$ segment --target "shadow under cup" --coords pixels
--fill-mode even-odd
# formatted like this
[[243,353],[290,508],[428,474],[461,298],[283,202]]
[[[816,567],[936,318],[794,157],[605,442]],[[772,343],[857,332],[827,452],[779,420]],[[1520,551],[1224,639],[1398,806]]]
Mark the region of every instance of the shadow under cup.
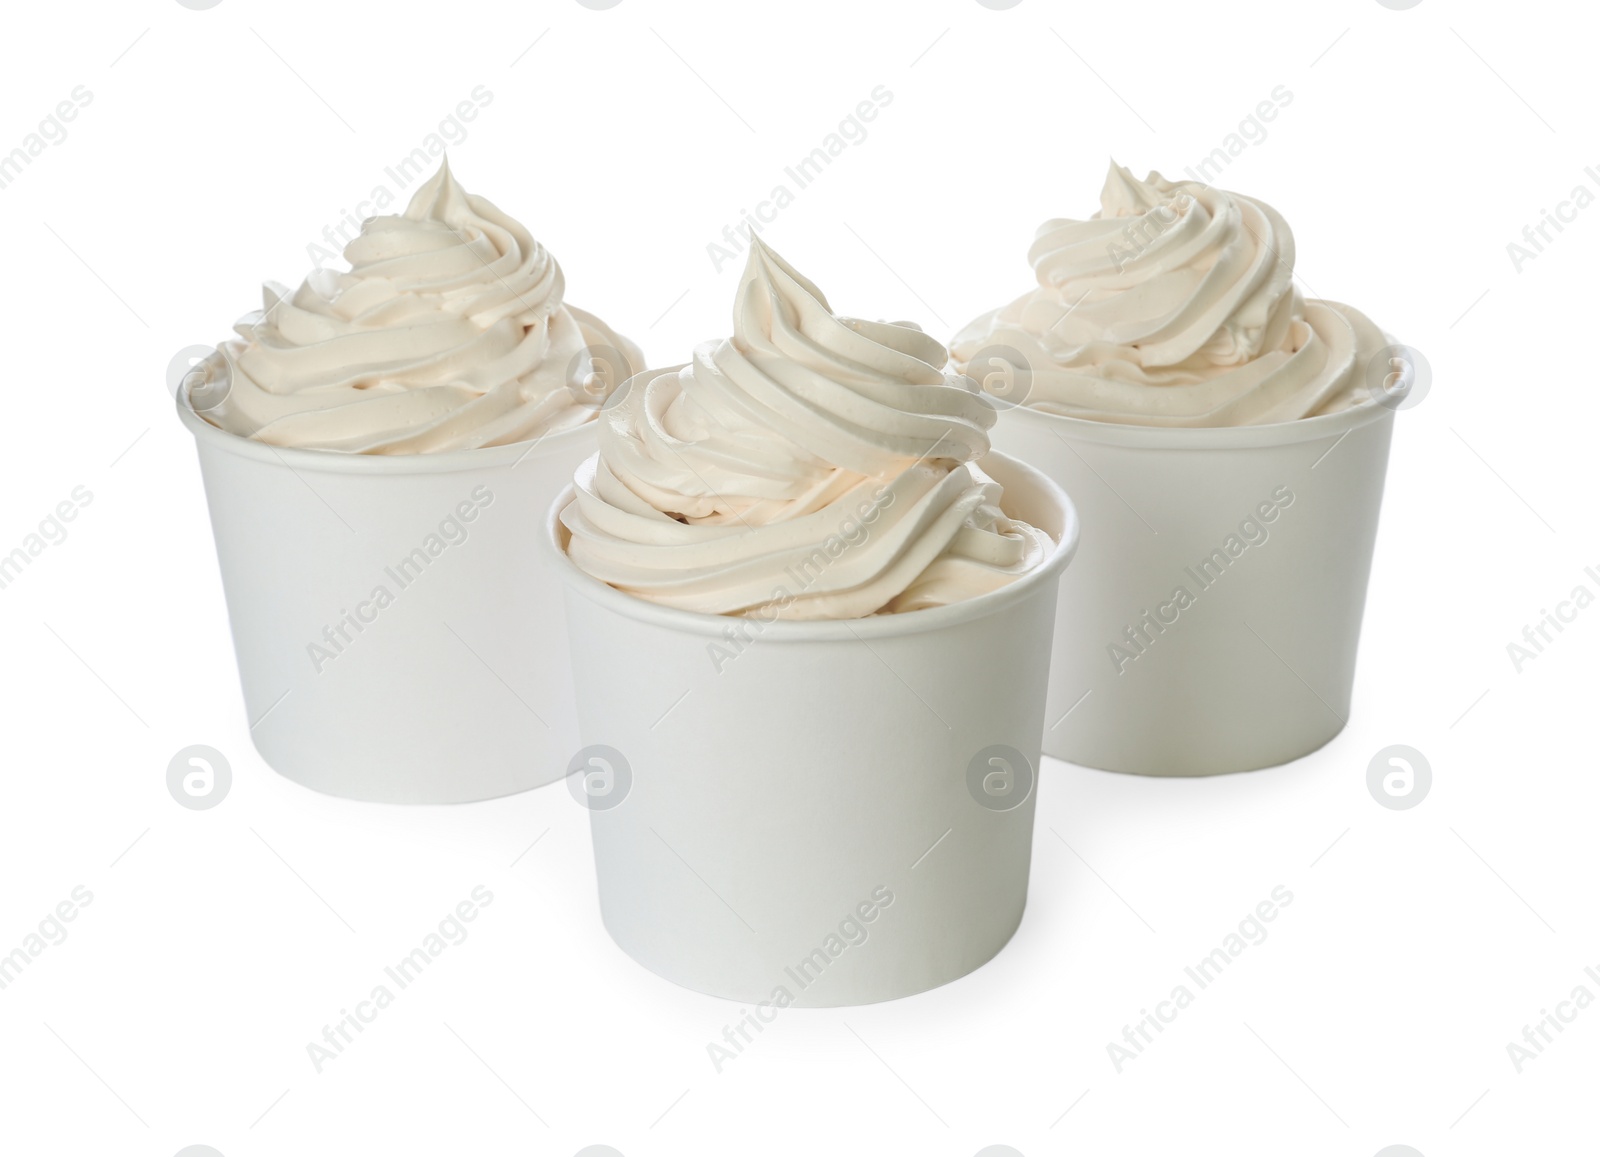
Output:
[[572,492],[557,499],[540,538],[565,581],[579,720],[588,762],[571,783],[591,812],[602,918],[616,944],[651,972],[685,987],[764,1008],[863,1004],[904,996],[955,980],[990,960],[1013,935],[1025,907],[1051,631],[1058,582],[1077,544],[1077,519],[1065,494],[1038,471],[993,453],[980,464],[1004,487],[1006,512],[1048,531],[1058,545],[1044,565],[1005,588],[950,606],[850,620],[767,621],[673,610],[619,591],[579,571],[566,554],[567,532],[558,519]]
[[1083,524],[1084,546],[1061,586],[1043,748],[1048,754],[1088,767],[1149,775],[1194,776],[1276,766],[1310,753],[1338,734],[1348,719],[1357,650],[1395,413],[1383,404],[1366,404],[1342,412],[1273,425],[1205,429],[1133,426],[1064,417],[1020,406],[1006,409],[991,434],[994,445],[1038,467],[1074,496]]
[[272,447],[211,426],[180,399],[178,415],[196,439],[252,740],[274,771],[316,790],[345,798],[396,803],[454,803],[505,796],[562,778],[578,745],[560,583],[534,543],[550,501],[596,444],[592,423],[530,443],[446,453],[384,456]]

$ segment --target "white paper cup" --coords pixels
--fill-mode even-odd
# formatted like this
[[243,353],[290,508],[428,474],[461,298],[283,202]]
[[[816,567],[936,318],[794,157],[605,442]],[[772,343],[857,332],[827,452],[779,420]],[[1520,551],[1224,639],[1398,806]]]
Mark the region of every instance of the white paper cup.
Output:
[[1145,427],[1074,419],[1018,406],[1004,411],[991,435],[995,446],[1038,467],[1073,495],[1082,520],[1084,547],[1061,587],[1043,747],[1046,753],[1084,766],[1149,775],[1205,775],[1275,766],[1312,752],[1337,734],[1348,718],[1357,647],[1394,418],[1394,409],[1377,403],[1326,416],[1264,426],[1209,429]]
[[529,443],[438,454],[379,456],[271,447],[212,427],[180,400],[177,413],[196,438],[252,738],[265,761],[280,774],[321,792],[354,799],[403,803],[467,802],[519,792],[561,778],[577,740],[560,583],[535,543],[549,503],[596,444],[592,424]]
[[[574,758],[573,793],[591,812],[602,918],[619,947],[652,972],[687,988],[764,1007],[852,1005],[897,998],[950,982],[992,959],[1015,932],[1025,905],[1049,647],[1058,581],[1077,544],[1077,517],[1062,490],[1028,466],[992,453],[981,464],[1004,488],[1006,512],[1048,531],[1059,545],[1045,565],[1010,586],[961,604],[846,621],[760,623],[666,608],[618,591],[584,574],[567,557],[558,499],[541,538],[565,579],[582,750]],[[752,642],[730,642],[741,628]]]

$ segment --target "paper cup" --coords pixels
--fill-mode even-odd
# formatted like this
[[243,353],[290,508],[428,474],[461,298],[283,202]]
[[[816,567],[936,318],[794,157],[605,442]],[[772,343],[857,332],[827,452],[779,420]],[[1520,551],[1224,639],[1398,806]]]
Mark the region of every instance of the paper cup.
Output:
[[213,428],[179,399],[178,414],[196,439],[252,738],[265,761],[280,774],[321,792],[354,799],[403,803],[467,802],[520,792],[562,777],[577,740],[560,583],[535,544],[548,504],[596,444],[591,425],[528,443],[440,454],[377,456],[272,447]]
[[1144,427],[1073,419],[1018,406],[1004,410],[991,436],[995,446],[1041,469],[1074,496],[1083,525],[1084,549],[1061,586],[1043,748],[1050,755],[1093,768],[1152,775],[1185,776],[1241,771],[1280,764],[1314,751],[1340,731],[1348,717],[1358,641],[1395,410],[1374,403],[1335,414],[1264,426],[1209,429]]
[[999,454],[981,464],[1004,487],[1006,512],[1048,531],[1059,545],[1044,566],[1008,587],[953,606],[846,621],[770,623],[670,609],[624,594],[586,575],[567,559],[559,498],[541,537],[565,580],[582,749],[573,757],[572,793],[591,810],[602,918],[618,945],[648,970],[687,988],[767,1008],[861,1004],[901,997],[952,981],[992,959],[1017,929],[1026,899],[1044,694],[1058,581],[1077,544],[1077,517],[1063,492],[1040,473]]

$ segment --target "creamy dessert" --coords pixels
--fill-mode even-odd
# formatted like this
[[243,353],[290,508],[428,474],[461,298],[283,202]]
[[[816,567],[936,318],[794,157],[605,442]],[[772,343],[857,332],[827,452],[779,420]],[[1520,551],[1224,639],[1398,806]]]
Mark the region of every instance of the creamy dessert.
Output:
[[1220,427],[1284,422],[1372,403],[1366,369],[1387,341],[1374,323],[1347,305],[1304,298],[1293,283],[1294,237],[1282,216],[1260,201],[1191,181],[1171,182],[1154,172],[1143,181],[1113,162],[1101,196],[1101,210],[1088,220],[1053,219],[1040,227],[1028,253],[1039,287],[966,326],[951,343],[955,364],[996,395],[1051,413],[1099,421],[1158,426]]
[[1044,563],[1054,545],[1046,534],[1003,513],[1001,488],[973,464],[987,452],[995,411],[967,382],[945,370],[946,348],[914,325],[836,317],[821,291],[755,238],[738,288],[732,337],[700,345],[686,366],[644,371],[601,412],[598,454],[578,469],[575,500],[562,512],[571,560],[586,573],[630,594],[667,606],[707,613],[793,619],[844,619],[951,604],[1003,587]]
[[241,320],[232,339],[190,374],[184,387],[194,409],[212,424],[237,435],[280,446],[375,454],[415,454],[487,447],[531,440],[594,420],[607,391],[644,366],[639,348],[591,315],[565,303],[562,268],[523,226],[482,197],[466,193],[445,165],[417,191],[403,214],[370,217],[344,251],[349,271],[317,270],[295,291],[270,283],[264,288],[264,309]]

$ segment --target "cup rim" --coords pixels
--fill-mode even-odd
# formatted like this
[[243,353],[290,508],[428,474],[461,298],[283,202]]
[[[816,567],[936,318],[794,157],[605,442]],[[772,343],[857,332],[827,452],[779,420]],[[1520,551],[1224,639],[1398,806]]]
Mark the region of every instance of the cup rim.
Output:
[[[1020,474],[1059,510],[1062,530],[1054,550],[1041,566],[1011,584],[960,602],[903,613],[830,620],[762,620],[761,640],[796,642],[881,639],[929,633],[985,617],[1034,596],[1040,587],[1049,583],[1052,600],[1061,575],[1077,550],[1081,529],[1075,505],[1059,484],[1036,468],[1008,454],[992,450],[976,463],[985,470],[998,460],[1002,473]],[[565,589],[625,617],[684,633],[721,639],[730,624],[749,620],[725,614],[712,614],[664,606],[615,588],[580,569],[567,554],[560,515],[574,499],[575,487],[569,483],[555,498],[538,533],[540,548],[558,569]]]
[[1024,404],[1008,408],[1001,413],[998,421],[1059,428],[1061,433],[1075,441],[1158,450],[1226,450],[1283,446],[1341,435],[1365,425],[1393,417],[1396,411],[1375,401],[1365,401],[1341,411],[1282,422],[1240,426],[1209,427],[1152,426],[1087,419],[1054,413]]
[[447,451],[398,454],[367,454],[332,450],[277,446],[247,438],[221,428],[201,417],[180,393],[174,400],[178,417],[199,442],[242,457],[289,468],[323,473],[386,474],[447,473],[517,465],[525,456],[542,457],[566,450],[584,436],[594,436],[595,421],[528,440],[496,446]]

